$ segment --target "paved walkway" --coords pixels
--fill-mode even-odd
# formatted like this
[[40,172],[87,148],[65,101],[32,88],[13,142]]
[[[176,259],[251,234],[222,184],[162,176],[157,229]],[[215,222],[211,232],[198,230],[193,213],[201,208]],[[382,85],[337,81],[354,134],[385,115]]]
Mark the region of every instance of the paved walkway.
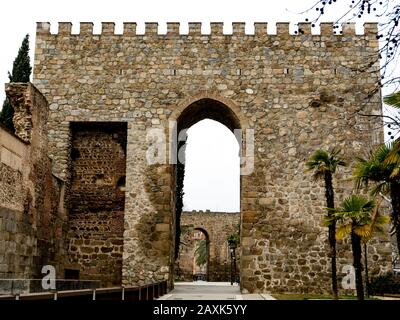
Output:
[[167,294],[159,298],[159,300],[275,300],[273,297],[267,294],[241,294],[237,284],[232,285],[227,282],[211,282],[197,281],[195,282],[175,282],[174,286],[175,288]]

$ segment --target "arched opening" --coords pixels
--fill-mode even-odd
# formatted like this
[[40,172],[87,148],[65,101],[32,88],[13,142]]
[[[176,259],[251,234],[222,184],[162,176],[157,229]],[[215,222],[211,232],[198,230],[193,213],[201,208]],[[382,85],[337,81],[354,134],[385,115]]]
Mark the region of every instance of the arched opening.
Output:
[[217,121],[229,128],[232,132],[235,129],[241,129],[241,127],[239,119],[232,109],[225,104],[217,100],[209,98],[203,98],[192,103],[186,108],[182,112],[177,120],[178,132],[179,132],[183,129],[187,129],[196,123],[204,119],[209,119]]
[[179,255],[179,259],[177,262],[175,270],[175,280],[180,281],[209,281],[210,241],[209,236],[206,230],[202,228],[193,228],[193,226],[186,227],[188,228],[183,227],[181,238],[181,243]]
[[[175,210],[175,260],[178,258],[180,245],[186,241],[181,238],[181,230],[181,217],[183,210],[189,208],[193,210],[207,210],[203,214],[209,214],[211,219],[219,219],[214,215],[215,211],[236,212],[238,220],[236,226],[240,223],[240,169],[241,135],[234,135],[236,129],[242,129],[241,122],[233,109],[237,108],[231,105],[229,106],[218,99],[208,98],[202,98],[192,102],[183,109],[178,117],[175,118],[176,121],[175,126],[177,142],[172,148],[172,152],[176,152],[176,158],[177,162],[174,166],[173,174],[175,187],[172,199]],[[186,140],[190,143],[190,128],[201,125],[201,122],[207,122],[219,126],[222,124],[227,132],[236,143],[237,170],[236,171],[238,188],[235,198],[236,205],[227,210],[224,206],[216,207],[205,207],[199,208],[194,206],[184,207],[184,202],[185,164],[188,165],[187,160],[185,156]],[[210,236],[218,237],[218,241],[222,246],[210,249],[210,241],[213,242],[209,235],[207,243],[208,251],[208,259],[210,259],[210,250],[213,251],[213,256],[217,256],[221,259],[221,255],[228,259],[226,252],[226,239],[228,235],[224,234],[221,239],[221,232],[218,232],[218,227],[224,229],[224,223],[214,224],[214,229]],[[218,271],[221,273],[229,274],[229,260],[216,263],[212,261],[210,269],[210,260],[207,264],[206,280],[210,279],[214,270],[218,269],[216,266],[220,263],[222,271]],[[201,271],[198,277],[195,275],[194,279],[201,278]],[[179,270],[177,270],[175,276],[179,276]],[[174,265],[176,269],[180,269],[178,265]],[[237,228],[235,228],[235,232],[239,232]],[[223,217],[219,220],[223,221]],[[202,194],[199,194],[200,199]],[[218,236],[213,235],[218,233]],[[219,276],[223,279],[223,276]]]
[[195,228],[193,233],[194,245],[193,273],[193,280],[200,281],[198,280],[209,281],[209,274],[210,252],[210,241],[208,233],[204,229],[200,228]]

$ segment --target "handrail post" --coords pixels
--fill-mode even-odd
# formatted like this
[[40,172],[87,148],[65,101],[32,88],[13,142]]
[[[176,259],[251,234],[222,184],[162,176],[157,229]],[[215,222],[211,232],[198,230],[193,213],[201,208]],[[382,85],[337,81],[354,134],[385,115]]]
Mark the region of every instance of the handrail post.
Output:
[[[97,296],[97,289],[99,289],[100,299],[116,299],[119,293],[121,301],[128,300],[136,300],[137,298],[140,300],[155,300],[166,294],[169,289],[167,279],[162,281],[155,281],[140,285],[128,286],[121,284],[120,287],[106,288],[94,288],[81,290],[66,290],[70,292],[65,294],[64,290],[61,290],[61,301],[66,297],[85,297],[87,300],[92,294],[92,300],[96,300]],[[54,300],[58,300],[59,290],[51,290],[44,293],[32,294],[22,297],[20,292],[14,294],[7,299],[19,300],[23,299]],[[146,289],[146,293],[142,291]]]

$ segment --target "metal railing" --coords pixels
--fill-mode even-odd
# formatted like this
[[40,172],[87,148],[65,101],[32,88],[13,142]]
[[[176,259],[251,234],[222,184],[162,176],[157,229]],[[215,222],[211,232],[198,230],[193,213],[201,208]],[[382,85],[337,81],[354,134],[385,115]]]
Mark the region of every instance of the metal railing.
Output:
[[130,301],[153,300],[160,297],[168,292],[167,280],[160,282],[139,286],[127,286],[107,288],[84,289],[80,290],[69,290],[59,291],[55,290],[50,292],[28,293],[22,294],[12,294],[0,296],[0,301],[3,300],[77,300],[81,301],[98,300],[126,300]]
[[[44,289],[42,285],[42,279],[0,279],[0,294],[9,294],[13,295],[20,294],[31,293],[48,292],[49,290]],[[58,291],[74,290],[91,289],[95,289],[100,287],[100,281],[96,280],[83,280],[61,279],[55,279],[55,290]]]

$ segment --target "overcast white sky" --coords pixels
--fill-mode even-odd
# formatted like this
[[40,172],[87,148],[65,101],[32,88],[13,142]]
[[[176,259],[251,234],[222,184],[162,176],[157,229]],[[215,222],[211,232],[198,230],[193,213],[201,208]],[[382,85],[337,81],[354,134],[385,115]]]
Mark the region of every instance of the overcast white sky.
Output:
[[[76,0],[62,1],[38,0],[33,1],[21,0],[17,1],[0,1],[0,84],[8,82],[7,71],[11,71],[13,61],[23,38],[28,32],[31,36],[31,57],[33,61],[36,21],[52,22],[51,32],[57,32],[57,21],[69,21],[74,23],[73,32],[79,32],[79,21],[93,21],[95,32],[100,32],[100,21],[112,21],[116,23],[116,31],[122,33],[122,22],[138,22],[138,32],[144,32],[144,22],[159,22],[161,32],[166,32],[166,21],[181,22],[181,30],[187,31],[187,21],[204,22],[203,31],[209,31],[208,22],[225,22],[224,32],[231,32],[230,22],[247,22],[246,31],[253,32],[253,22],[270,22],[269,30],[274,30],[272,23],[280,21],[296,23],[304,20],[305,16],[297,14],[314,4],[315,0],[243,0],[239,1],[233,0],[157,0],[118,0],[108,1],[100,0],[92,1]],[[223,211],[239,211],[239,181],[237,151],[237,143],[232,133],[221,125],[212,121],[204,121],[193,127],[189,132],[187,155],[186,185],[184,201],[185,209],[207,209]],[[334,21],[339,11],[343,11],[351,0],[338,0],[335,9],[325,16],[324,21]],[[0,102],[5,98],[4,90],[0,90]],[[214,152],[213,161],[208,157]],[[371,16],[368,21],[374,21]]]
[[184,210],[206,210],[238,212],[240,207],[240,188],[239,184],[240,176],[240,168],[239,145],[233,133],[226,127],[218,122],[207,119],[197,123],[187,131],[188,137],[186,151],[186,159],[184,187]]

